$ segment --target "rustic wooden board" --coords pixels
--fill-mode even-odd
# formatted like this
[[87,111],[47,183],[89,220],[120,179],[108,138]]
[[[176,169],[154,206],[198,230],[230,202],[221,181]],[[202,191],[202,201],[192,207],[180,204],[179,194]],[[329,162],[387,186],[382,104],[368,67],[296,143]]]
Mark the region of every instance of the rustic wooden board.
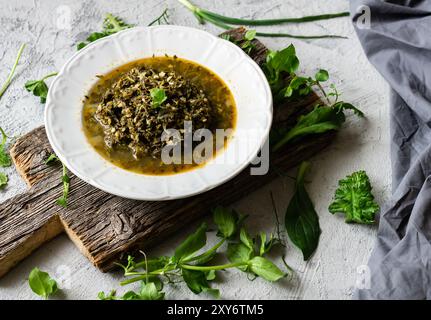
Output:
[[[327,146],[336,134],[332,132],[310,137],[288,146],[279,152],[271,155],[270,170],[265,176],[251,176],[249,167],[233,179],[222,185],[205,193],[185,199],[159,202],[135,201],[114,196],[94,188],[71,174],[71,190],[67,209],[57,206],[56,201],[62,193],[61,172],[61,165],[45,166],[44,161],[52,151],[42,126],[19,138],[11,149],[11,155],[17,169],[30,188],[26,193],[14,197],[0,204],[0,276],[4,275],[15,265],[44,243],[65,231],[82,252],[92,263],[102,271],[107,271],[127,254],[147,247],[161,240],[173,232],[209,213],[209,208],[219,205],[228,205],[241,198],[277,177],[279,171],[288,169],[307,159]],[[299,115],[309,111],[318,101],[318,97],[313,94],[302,101],[275,106],[274,126],[291,126]],[[255,39],[256,50],[250,56],[261,65],[266,55],[266,48]],[[244,29],[237,29],[229,32],[233,38],[240,40],[243,34]]]

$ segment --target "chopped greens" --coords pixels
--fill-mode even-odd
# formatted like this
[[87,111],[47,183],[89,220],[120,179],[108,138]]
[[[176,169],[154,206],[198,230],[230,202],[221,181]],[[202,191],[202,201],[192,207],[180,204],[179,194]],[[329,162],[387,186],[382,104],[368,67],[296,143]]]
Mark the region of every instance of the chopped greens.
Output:
[[335,193],[334,199],[329,207],[329,211],[333,214],[340,212],[345,214],[345,221],[348,223],[352,223],[371,224],[375,222],[375,215],[379,210],[379,205],[374,201],[374,197],[371,192],[372,188],[368,177],[365,171],[361,170],[353,173],[345,178],[339,181],[339,186]]
[[53,72],[43,77],[42,79],[38,80],[30,80],[25,83],[25,89],[29,92],[33,93],[34,96],[40,97],[40,101],[41,103],[45,103],[47,98],[48,91],[48,87],[46,83],[45,82],[48,78],[56,76],[58,74],[57,72]]
[[[107,148],[112,149],[119,147],[124,147],[130,150],[134,159],[141,159],[145,157],[160,159],[162,149],[170,142],[179,143],[172,141],[166,141],[160,138],[167,128],[183,129],[186,121],[190,121],[194,130],[203,129],[213,130],[214,121],[221,118],[222,106],[215,108],[200,86],[188,80],[177,72],[164,67],[157,70],[143,65],[131,69],[123,74],[109,87],[103,93],[94,116],[103,129],[105,143]],[[163,59],[172,63],[183,63],[179,58],[164,57]],[[181,138],[184,137],[184,132],[180,132]]]
[[34,268],[31,272],[28,279],[31,290],[38,295],[46,299],[50,296],[56,293],[58,289],[57,282],[50,277],[48,273],[44,272],[37,268]]
[[8,76],[5,82],[1,88],[0,89],[0,100],[8,88],[12,81],[12,79],[16,70],[17,67],[23,51],[26,45],[27,44],[22,44],[19,49],[18,52],[16,59]]
[[295,185],[295,191],[286,211],[285,218],[285,225],[287,233],[292,242],[302,251],[304,260],[308,260],[314,252],[317,247],[321,231],[320,229],[318,216],[314,208],[314,206],[304,186],[304,180],[305,174],[309,167],[309,162],[303,162],[299,167]]

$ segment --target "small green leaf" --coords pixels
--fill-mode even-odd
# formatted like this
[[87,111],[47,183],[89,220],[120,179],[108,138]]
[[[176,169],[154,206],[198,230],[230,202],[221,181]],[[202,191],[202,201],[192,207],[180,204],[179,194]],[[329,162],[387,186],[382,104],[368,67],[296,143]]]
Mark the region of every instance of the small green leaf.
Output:
[[152,101],[152,107],[155,108],[159,108],[167,99],[166,93],[164,89],[158,88],[154,88],[150,90],[150,94]]
[[375,215],[379,209],[379,205],[374,201],[374,197],[371,192],[372,188],[368,177],[365,171],[361,170],[362,171],[355,172],[338,182],[339,186],[335,193],[334,200],[329,207],[329,211],[333,214],[340,212],[345,214],[345,221],[348,223],[352,222],[366,224],[371,224],[375,222]]
[[213,219],[219,230],[219,235],[225,238],[230,238],[236,233],[238,217],[235,211],[219,206],[213,210]]
[[364,117],[364,113],[360,110],[354,106],[352,104],[341,101],[334,104],[333,108],[337,110],[339,111],[337,112],[342,112],[345,110],[352,110],[354,114],[360,117]]
[[49,165],[58,161],[59,161],[59,159],[55,154],[51,154],[45,161],[45,164],[48,165]]
[[256,30],[247,30],[247,31],[244,36],[244,39],[250,41],[254,40],[256,36]]
[[329,79],[329,75],[328,71],[324,70],[325,69],[321,69],[316,73],[315,78],[316,80],[320,82],[324,82],[328,80]]
[[206,292],[212,295],[217,298],[218,298],[220,294],[218,289],[213,289],[209,286],[206,273],[202,271],[198,271],[192,270],[182,269],[182,275],[184,280],[189,288],[193,293],[198,294],[202,292]]
[[206,273],[206,278],[208,281],[212,281],[216,279],[216,272],[215,270],[211,270]]
[[105,295],[105,293],[103,292],[99,292],[98,295],[98,299],[101,300],[117,300],[116,294],[116,290],[111,290],[109,294]]
[[145,283],[143,282],[141,287],[140,296],[141,300],[163,300],[165,295],[165,293],[158,290],[156,284],[153,282]]
[[65,208],[67,208],[67,202],[70,185],[70,178],[68,175],[66,166],[63,164],[62,163],[63,169],[62,181],[63,183],[63,192],[62,196],[58,199],[56,203],[61,206]]
[[49,276],[49,274],[40,270],[36,266],[31,272],[29,276],[29,285],[33,292],[40,296],[44,297],[46,299],[51,295],[55,294],[57,292],[58,288],[56,281]]
[[1,172],[0,173],[0,190],[4,188],[7,184],[8,183],[8,179],[7,175]]
[[206,223],[203,223],[196,232],[187,237],[185,241],[179,245],[175,251],[174,257],[176,261],[180,261],[190,256],[203,247],[206,243],[206,235],[207,227]]
[[[244,263],[250,260],[253,256],[253,249],[249,247],[242,243],[229,243],[228,246],[227,252],[227,256],[228,260],[232,263],[239,263],[244,262]],[[241,266],[237,268],[243,271],[247,271],[247,266]]]
[[319,224],[318,216],[315,210],[312,202],[304,186],[304,177],[309,166],[309,162],[303,162],[300,166],[297,175],[294,194],[288,206],[285,216],[285,227],[290,239],[303,253],[304,260],[308,260],[317,247],[321,231]]
[[257,256],[250,260],[248,264],[250,271],[266,280],[273,282],[277,281],[285,276],[285,275],[277,266],[267,259],[263,257]]
[[241,228],[240,235],[240,241],[249,248],[252,249],[254,248],[254,242],[253,240],[244,228]]
[[44,80],[30,80],[32,81],[28,81],[25,83],[25,87],[27,91],[33,93],[34,96],[40,97],[40,102],[45,104],[47,96],[48,92],[48,87],[45,82]]

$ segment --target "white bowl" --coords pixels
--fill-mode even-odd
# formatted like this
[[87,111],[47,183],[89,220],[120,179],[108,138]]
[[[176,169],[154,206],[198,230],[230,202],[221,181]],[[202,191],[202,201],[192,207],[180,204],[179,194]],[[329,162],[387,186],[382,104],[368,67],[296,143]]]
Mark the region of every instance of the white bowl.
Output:
[[[164,200],[181,198],[204,192],[217,186],[237,175],[255,158],[268,136],[272,120],[272,97],[269,85],[259,66],[234,44],[197,29],[179,26],[153,26],[132,28],[94,42],[73,55],[63,67],[51,85],[45,109],[45,125],[48,138],[56,154],[69,170],[81,179],[102,190],[122,197],[140,200]],[[131,61],[154,55],[175,55],[201,64],[214,72],[226,82],[234,97],[237,109],[237,121],[234,136],[223,152],[218,152],[216,156],[205,165],[183,173],[161,176],[147,175],[130,172],[115,166],[99,155],[87,141],[82,126],[82,112],[84,96],[98,79],[96,75],[105,74],[115,68]]]

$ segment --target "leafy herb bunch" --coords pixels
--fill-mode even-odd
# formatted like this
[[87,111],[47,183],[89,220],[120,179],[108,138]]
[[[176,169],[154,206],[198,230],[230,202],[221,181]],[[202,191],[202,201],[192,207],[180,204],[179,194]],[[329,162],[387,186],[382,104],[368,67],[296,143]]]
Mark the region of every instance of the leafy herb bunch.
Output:
[[275,152],[288,143],[301,137],[312,134],[318,134],[333,130],[339,130],[345,121],[344,110],[351,110],[358,116],[363,117],[364,115],[360,110],[351,104],[340,100],[341,95],[333,83],[329,87],[329,92],[326,91],[323,84],[329,80],[329,75],[328,71],[321,69],[315,74],[314,78],[301,76],[297,74],[300,65],[295,48],[292,44],[280,51],[269,51],[263,69],[270,85],[275,101],[282,102],[285,100],[297,100],[306,97],[312,92],[314,88],[321,92],[326,105],[320,104],[316,105],[314,110],[300,117],[293,128],[281,128],[273,129],[271,133],[271,144]]
[[[143,260],[137,261],[130,255],[126,265],[120,265],[124,271],[124,275],[127,279],[121,282],[121,286],[139,281],[143,282],[139,292],[129,291],[119,298],[113,290],[107,296],[104,292],[99,293],[99,298],[103,300],[119,299],[130,300],[164,299],[163,283],[173,284],[171,283],[185,282],[189,289],[196,294],[206,292],[216,297],[220,295],[219,290],[212,288],[210,284],[217,276],[217,272],[232,268],[236,268],[246,273],[252,278],[259,277],[272,282],[278,281],[290,273],[291,269],[286,265],[288,271],[284,272],[265,256],[276,246],[284,244],[280,238],[262,233],[253,238],[242,225],[246,216],[240,215],[236,212],[222,207],[216,207],[213,217],[218,229],[217,235],[220,239],[214,246],[206,250],[202,250],[206,244],[206,234],[208,230],[206,223],[202,224],[196,231],[184,240],[176,249],[173,256],[169,257],[164,256],[153,259],[147,259],[145,255]],[[228,262],[224,264],[210,264],[217,256],[218,250],[227,242],[227,250],[225,254]]]

